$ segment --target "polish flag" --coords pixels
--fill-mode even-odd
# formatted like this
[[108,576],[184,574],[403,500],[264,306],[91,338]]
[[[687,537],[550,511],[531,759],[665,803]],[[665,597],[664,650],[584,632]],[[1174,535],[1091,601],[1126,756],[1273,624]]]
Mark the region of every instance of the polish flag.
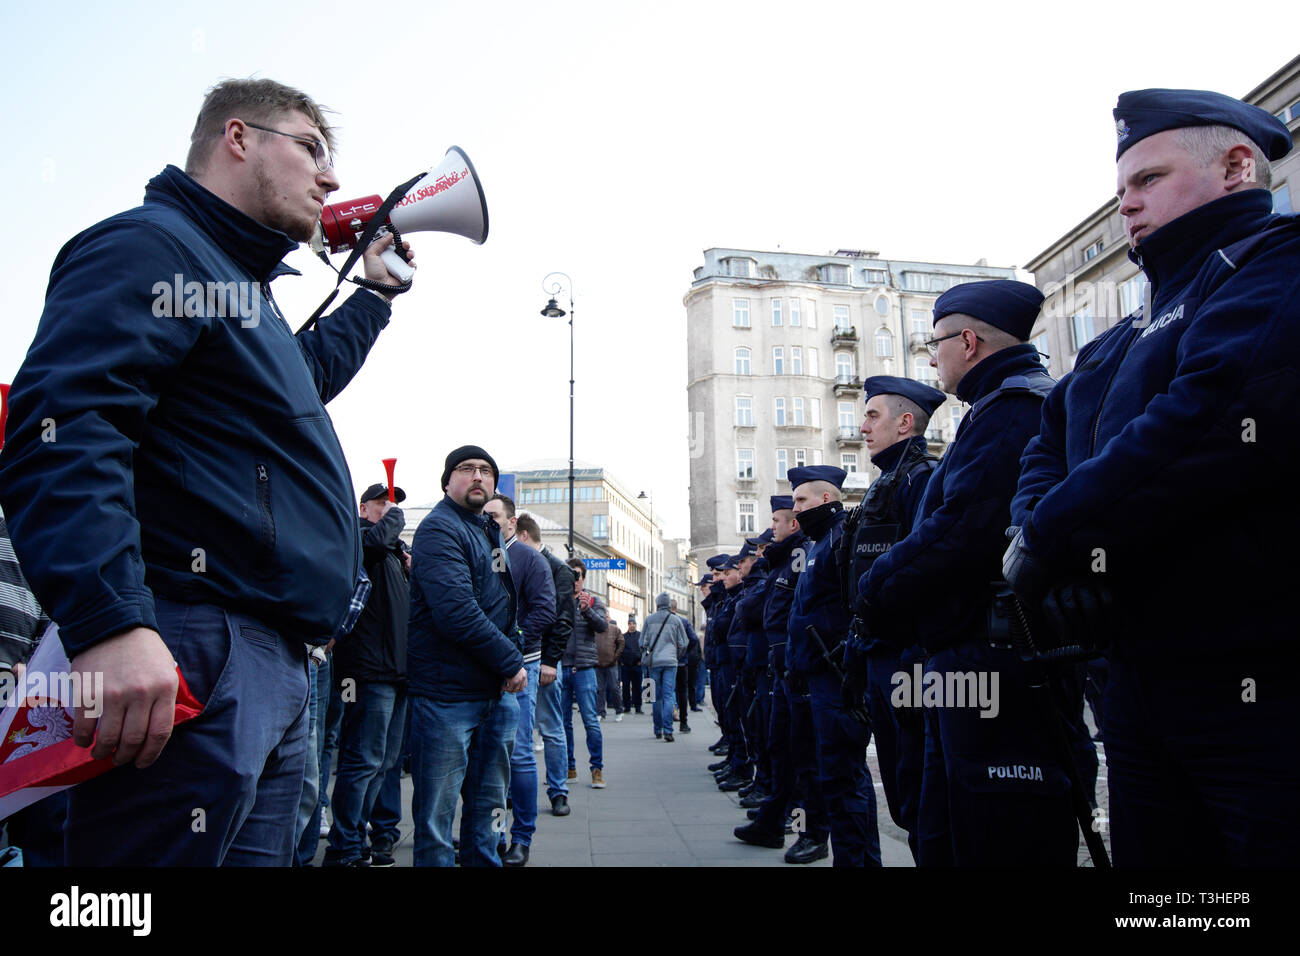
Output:
[[[79,684],[69,680],[71,668],[54,623],[45,632],[20,682],[0,708],[0,820],[49,795],[113,769],[112,757],[93,760],[90,748],[77,747],[72,738],[74,703],[68,692]],[[178,686],[174,725],[196,717],[202,710],[177,668]],[[102,707],[103,701],[84,699],[83,704]],[[94,675],[84,675],[88,683]]]

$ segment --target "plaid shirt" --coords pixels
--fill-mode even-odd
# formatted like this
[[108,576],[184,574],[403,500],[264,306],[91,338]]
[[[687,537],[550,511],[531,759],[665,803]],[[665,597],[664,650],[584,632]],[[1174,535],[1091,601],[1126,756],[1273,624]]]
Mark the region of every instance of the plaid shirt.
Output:
[[30,590],[18,564],[3,517],[0,517],[0,669],[10,668],[14,663],[26,662],[34,651],[38,639],[50,622]]

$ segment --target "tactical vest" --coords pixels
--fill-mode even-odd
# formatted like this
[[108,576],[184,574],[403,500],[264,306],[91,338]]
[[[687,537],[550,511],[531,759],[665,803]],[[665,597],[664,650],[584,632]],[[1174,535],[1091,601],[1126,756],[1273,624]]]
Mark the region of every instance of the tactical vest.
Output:
[[921,446],[913,443],[895,468],[884,474],[870,485],[862,503],[849,513],[841,540],[838,564],[841,576],[841,591],[845,606],[851,613],[857,604],[857,587],[862,575],[869,571],[876,558],[888,550],[903,536],[902,531],[906,523],[898,490],[902,483],[932,472],[939,459]]

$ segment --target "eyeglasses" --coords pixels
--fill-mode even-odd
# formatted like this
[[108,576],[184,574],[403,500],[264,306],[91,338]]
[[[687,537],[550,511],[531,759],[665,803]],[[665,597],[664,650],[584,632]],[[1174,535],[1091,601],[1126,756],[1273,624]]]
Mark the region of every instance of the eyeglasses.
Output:
[[309,137],[305,137],[276,130],[245,121],[245,125],[255,129],[291,138],[305,145],[311,146],[314,152],[314,160],[319,171],[325,171],[332,166],[332,159],[327,145],[324,141]]
[[[964,329],[957,332],[924,342],[924,345],[931,357],[937,357],[938,345],[943,341],[960,336],[966,330]],[[985,341],[976,334],[975,337],[977,341]]]
[[491,476],[493,472],[491,466],[479,466],[467,464],[462,464],[453,469],[457,473],[466,477],[471,477],[477,474],[486,477]]

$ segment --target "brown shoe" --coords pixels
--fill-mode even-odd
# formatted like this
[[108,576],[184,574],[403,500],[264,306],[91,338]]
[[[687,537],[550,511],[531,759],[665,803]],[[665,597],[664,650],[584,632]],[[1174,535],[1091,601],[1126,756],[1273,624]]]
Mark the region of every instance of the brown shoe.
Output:
[[595,789],[602,789],[606,787],[606,783],[601,769],[592,769],[591,774],[591,787]]
[[569,768],[567,776],[567,780],[573,781],[578,779],[578,773],[576,768]]

